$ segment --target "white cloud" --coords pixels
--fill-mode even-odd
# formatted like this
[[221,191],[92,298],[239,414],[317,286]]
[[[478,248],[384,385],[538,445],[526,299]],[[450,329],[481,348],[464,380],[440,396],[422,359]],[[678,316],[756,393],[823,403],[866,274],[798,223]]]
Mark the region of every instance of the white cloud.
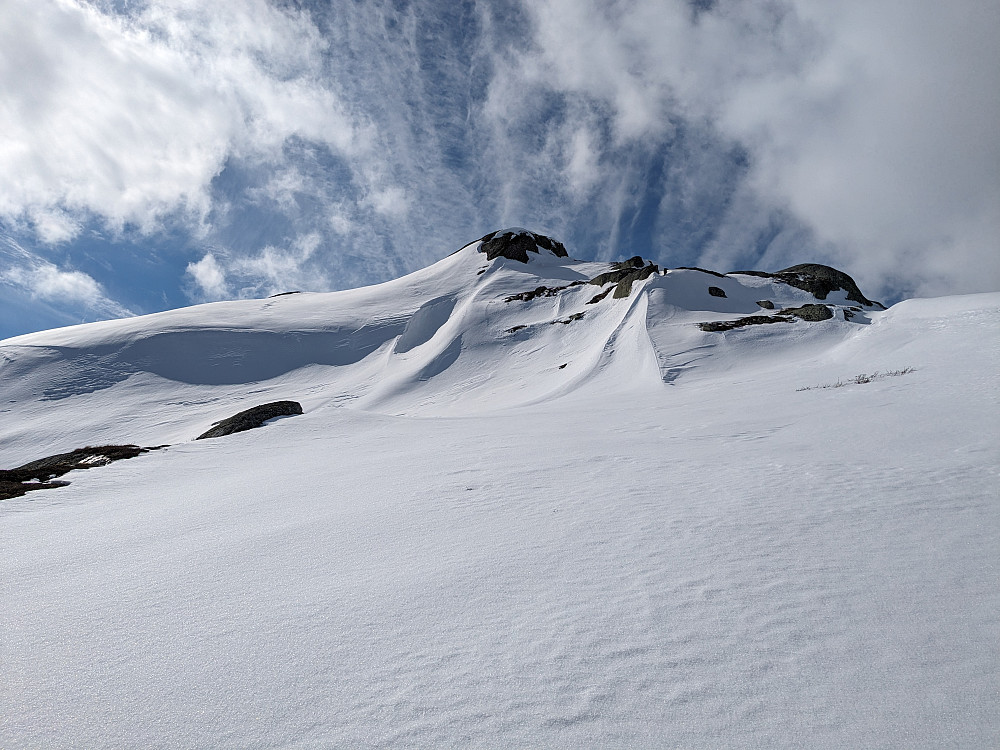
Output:
[[199,261],[188,264],[186,274],[195,283],[194,298],[199,301],[209,301],[230,298],[256,298],[284,291],[305,290],[313,291],[329,289],[330,284],[326,274],[313,262],[323,239],[319,233],[310,233],[295,238],[287,247],[266,246],[253,255],[208,252]]
[[406,191],[396,185],[371,192],[364,202],[373,208],[377,213],[392,217],[403,217],[409,209],[409,203]]
[[297,135],[349,153],[364,149],[369,126],[353,122],[322,78],[323,40],[306,13],[279,9],[264,0],[235,0],[221,4],[202,0],[161,0],[125,16],[111,14],[81,0],[14,0],[5,4],[0,33],[0,85],[4,92],[0,107],[0,216],[9,220],[32,220],[42,241],[62,241],[73,235],[73,220],[54,222],[60,214],[94,215],[119,228],[127,222],[151,231],[164,216],[180,211],[197,220],[210,210],[209,185],[231,155],[276,160],[286,139]]
[[327,218],[327,222],[330,229],[337,235],[345,236],[350,234],[354,228],[353,223],[347,215],[347,209],[341,205],[331,206]]
[[214,300],[226,298],[229,294],[228,286],[226,282],[226,275],[213,253],[206,253],[201,260],[188,264],[186,272],[196,284],[198,289],[198,295],[205,300]]
[[62,268],[26,250],[8,237],[0,237],[0,284],[10,285],[28,294],[33,299],[46,301],[65,311],[82,309],[88,317],[123,317],[132,315],[131,311],[105,295],[103,288],[93,277],[79,270]]
[[234,259],[230,265],[231,272],[243,279],[245,284],[242,291],[242,296],[257,296],[285,291],[322,289],[328,285],[325,276],[309,264],[323,240],[318,233],[311,233],[297,238],[286,249],[267,245],[258,254]]
[[79,271],[63,271],[50,264],[46,264],[33,269],[28,282],[37,296],[47,300],[60,299],[66,299],[83,302],[91,305],[101,297],[101,290],[99,284],[90,276]]
[[[811,227],[832,262],[840,262],[874,284],[890,282],[925,294],[1000,288],[1000,106],[999,4],[986,1],[879,0],[755,2],[721,1],[693,21],[691,6],[679,0],[633,0],[613,3],[594,0],[541,0],[525,4],[534,21],[534,51],[498,68],[488,115],[496,117],[514,94],[528,86],[601,103],[611,113],[615,142],[603,144],[604,152],[628,141],[653,143],[670,137],[673,116],[705,125],[749,148],[752,186],[772,210],[787,210]],[[745,254],[746,248],[713,246],[706,251],[717,260]],[[564,150],[572,154],[577,133],[564,137]]]
[[66,211],[55,208],[35,207],[31,212],[30,216],[33,229],[42,242],[50,245],[62,243],[73,239],[81,230],[81,223]]
[[296,209],[296,197],[311,191],[315,187],[310,185],[304,175],[293,165],[285,165],[274,171],[264,186],[257,188],[249,188],[246,192],[247,197],[257,202],[270,201],[285,210],[290,211]]
[[872,277],[904,276],[914,292],[929,293],[1000,288],[1000,138],[995,124],[1000,121],[1000,44],[1000,5],[975,2],[941,3],[921,1],[842,2],[835,7],[803,0],[794,7],[811,26],[822,29],[827,40],[822,56],[797,75],[749,81],[735,90],[724,111],[723,128],[752,145],[757,158],[756,184],[765,192],[780,197],[863,274]]

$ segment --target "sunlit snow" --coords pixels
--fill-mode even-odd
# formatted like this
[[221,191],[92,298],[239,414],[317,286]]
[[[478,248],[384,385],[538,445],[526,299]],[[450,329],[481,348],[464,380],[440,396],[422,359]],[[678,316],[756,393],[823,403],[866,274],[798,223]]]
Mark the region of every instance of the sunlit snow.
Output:
[[[168,448],[63,477],[72,484],[0,502],[0,747],[987,747],[1000,745],[1000,507],[1000,335],[1000,293],[910,301],[843,319],[852,303],[834,293],[835,318],[704,332],[696,323],[759,314],[761,298],[783,307],[817,302],[809,293],[764,278],[675,269],[634,284],[630,297],[587,304],[601,288],[584,282],[608,268],[602,263],[487,261],[474,244],[422,271],[373,288],[208,305],[33,334],[0,342],[0,469],[87,445],[127,443]],[[253,405],[283,399],[299,401],[305,413],[228,437],[193,441],[214,422]],[[908,372],[836,388],[814,388],[868,372]],[[506,298],[540,286],[567,288],[526,302]]]

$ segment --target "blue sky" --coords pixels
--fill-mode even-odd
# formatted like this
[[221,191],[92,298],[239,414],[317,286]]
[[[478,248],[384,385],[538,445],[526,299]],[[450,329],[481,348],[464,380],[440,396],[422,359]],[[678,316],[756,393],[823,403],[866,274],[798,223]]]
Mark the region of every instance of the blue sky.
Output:
[[867,294],[884,300],[1000,289],[1000,6],[992,0],[843,0],[570,0],[278,2],[271,0],[7,0],[0,25],[0,336],[224,298],[255,297],[293,289],[332,290],[382,281],[425,266],[492,229],[516,225],[552,234],[580,259],[612,259],[639,254],[669,266],[773,270],[802,261],[829,262],[854,276]]

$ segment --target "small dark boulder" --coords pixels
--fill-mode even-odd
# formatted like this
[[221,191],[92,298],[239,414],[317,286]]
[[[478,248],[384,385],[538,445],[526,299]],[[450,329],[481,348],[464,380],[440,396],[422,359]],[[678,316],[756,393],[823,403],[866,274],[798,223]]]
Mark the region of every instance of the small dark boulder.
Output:
[[260,427],[268,420],[283,416],[301,415],[303,411],[301,406],[298,402],[285,400],[269,403],[253,407],[238,413],[229,418],[213,423],[213,427],[197,437],[196,439],[215,438]]
[[563,244],[544,235],[521,229],[499,230],[488,234],[481,238],[479,252],[485,253],[489,261],[501,257],[525,263],[529,261],[528,252],[538,254],[541,249],[549,251],[557,257],[569,257]]
[[708,289],[709,295],[722,298],[726,298],[727,296],[724,290],[718,287],[714,286],[710,286]]
[[784,314],[789,314],[804,320],[811,322],[816,322],[829,319],[835,316],[828,306],[817,304],[807,304],[802,306],[793,308],[786,308],[781,311]]
[[585,313],[583,312],[578,312],[572,314],[566,318],[552,321],[552,324],[568,324],[574,321],[580,320],[584,317]]
[[775,306],[773,302],[765,299],[766,300],[760,300],[755,303],[763,309],[774,310]]

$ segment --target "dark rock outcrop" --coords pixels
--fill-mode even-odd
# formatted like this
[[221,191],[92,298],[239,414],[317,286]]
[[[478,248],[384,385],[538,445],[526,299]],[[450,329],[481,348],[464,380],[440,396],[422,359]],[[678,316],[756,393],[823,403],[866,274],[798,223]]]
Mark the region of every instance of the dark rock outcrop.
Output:
[[[613,263],[610,271],[600,274],[589,281],[590,284],[601,286],[611,283],[615,283],[613,298],[625,298],[630,295],[632,286],[635,281],[644,280],[654,273],[659,272],[659,267],[651,262],[647,263],[639,255],[625,261]],[[599,301],[597,296],[591,302]]]
[[819,300],[825,300],[831,292],[841,290],[845,292],[846,299],[865,306],[886,309],[881,303],[867,299],[860,290],[854,280],[847,274],[834,268],[820,264],[804,263],[787,268],[775,273],[756,271],[734,271],[730,274],[752,275],[760,277],[773,278],[810,293]]
[[800,307],[782,309],[775,315],[753,315],[729,321],[711,321],[698,324],[701,330],[709,332],[722,332],[753,325],[769,324],[783,322],[793,322],[797,318],[811,322],[826,320],[835,316],[828,306],[816,304],[807,304]]
[[651,262],[645,265],[640,258],[638,264],[634,264],[631,260],[612,264],[612,270],[598,275],[591,279],[589,283],[598,286],[603,286],[609,283],[619,283],[627,279],[633,280],[646,278],[659,268]]
[[701,330],[708,332],[722,332],[753,325],[769,324],[783,322],[792,322],[793,318],[781,315],[766,316],[764,315],[753,315],[734,320],[726,321],[716,321],[706,322],[698,324]]
[[634,256],[623,261],[614,261],[610,263],[612,270],[633,269],[637,269],[642,268],[648,264],[641,256]]
[[617,284],[612,297],[618,299],[628,297],[631,293],[632,286],[634,282],[644,280],[654,273],[658,272],[660,268],[655,264],[651,263],[647,266],[635,270],[620,280]]
[[755,303],[759,306],[764,309],[772,310],[776,307],[773,302],[765,299],[766,300],[759,300]]
[[499,230],[488,234],[481,238],[481,243],[479,251],[486,254],[488,261],[501,257],[525,263],[529,261],[528,252],[538,254],[541,249],[549,251],[558,257],[569,257],[563,244],[546,236],[526,230]]
[[543,297],[551,297],[566,289],[566,286],[558,287],[550,287],[540,286],[535,289],[509,296],[505,298],[504,302],[525,301],[530,301],[536,298]]
[[21,496],[30,491],[65,486],[68,482],[51,480],[76,469],[88,469],[109,464],[115,461],[133,458],[141,454],[156,449],[130,445],[119,445],[88,446],[67,453],[57,454],[30,462],[11,470],[0,470],[0,499],[8,499]]
[[269,420],[281,416],[301,415],[303,411],[301,406],[298,402],[285,400],[260,405],[240,412],[226,419],[217,422],[208,430],[196,438],[196,440],[220,437],[252,429],[259,427]]
[[609,286],[608,288],[600,292],[592,297],[586,304],[594,304],[599,302],[609,295],[615,288]]
[[780,312],[783,314],[789,314],[810,322],[816,322],[829,319],[834,317],[833,313],[828,306],[816,304],[807,304],[802,306],[793,308],[785,308]]
[[583,318],[585,314],[584,312],[576,312],[565,318],[552,321],[552,324],[563,324],[565,325]]
[[817,299],[824,300],[831,291],[845,290],[847,299],[866,306],[877,306],[885,309],[881,304],[867,299],[862,293],[855,282],[849,275],[834,268],[820,264],[804,263],[780,270],[777,275],[788,284],[812,293]]
[[718,287],[714,286],[710,286],[708,289],[709,294],[716,297],[725,298],[727,297],[725,291]]

